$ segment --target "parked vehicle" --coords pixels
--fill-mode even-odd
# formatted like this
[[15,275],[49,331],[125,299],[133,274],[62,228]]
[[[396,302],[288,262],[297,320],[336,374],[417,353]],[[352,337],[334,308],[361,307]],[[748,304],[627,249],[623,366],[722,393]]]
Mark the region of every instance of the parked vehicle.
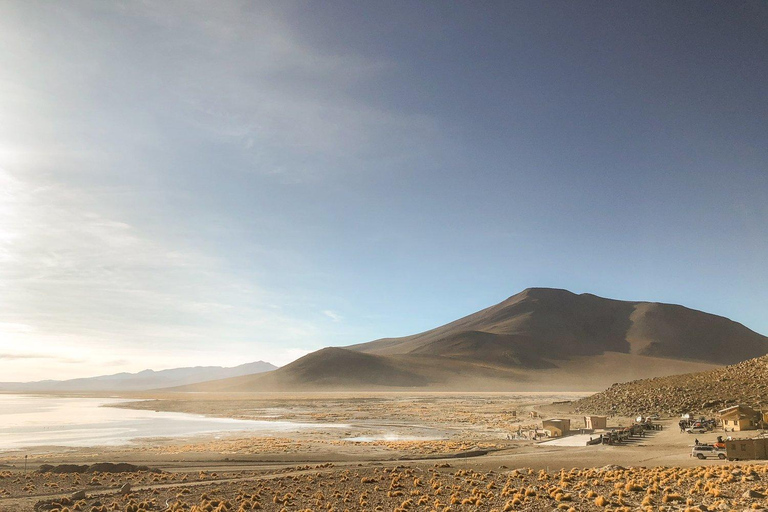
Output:
[[686,432],[690,434],[695,434],[706,433],[707,431],[708,430],[704,427],[700,426],[693,426],[685,429]]
[[701,460],[708,458],[726,459],[726,451],[711,445],[697,445],[692,448],[691,456],[696,457]]

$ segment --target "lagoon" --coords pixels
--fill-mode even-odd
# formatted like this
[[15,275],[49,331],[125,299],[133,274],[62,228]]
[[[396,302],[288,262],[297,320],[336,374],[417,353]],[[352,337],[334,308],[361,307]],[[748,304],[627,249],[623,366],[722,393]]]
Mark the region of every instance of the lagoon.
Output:
[[62,397],[58,396],[0,394],[0,451],[18,450],[28,447],[52,446],[69,447],[115,446],[127,444],[140,439],[181,437],[232,432],[254,432],[266,435],[305,431],[313,429],[344,428],[349,426],[338,424],[304,423],[285,421],[246,420],[208,417],[194,414],[117,408],[109,406],[134,400],[116,398]]

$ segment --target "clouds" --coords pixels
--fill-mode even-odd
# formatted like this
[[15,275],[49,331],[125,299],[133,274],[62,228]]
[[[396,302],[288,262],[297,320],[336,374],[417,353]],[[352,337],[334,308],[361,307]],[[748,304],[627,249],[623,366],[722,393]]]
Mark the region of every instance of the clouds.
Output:
[[36,360],[52,360],[58,363],[71,364],[79,364],[87,362],[87,360],[62,357],[57,357],[40,354],[10,353],[0,353],[0,361],[13,361]]
[[[4,207],[0,221],[0,252],[3,262],[0,273],[3,296],[0,324],[0,349],[5,355],[6,375],[32,371],[42,359],[57,361],[86,360],[91,365],[119,359],[132,361],[130,368],[142,368],[140,360],[151,352],[155,366],[171,366],[176,359],[198,362],[200,354],[208,351],[211,343],[231,352],[222,359],[236,363],[262,358],[284,363],[290,360],[292,346],[317,336],[317,328],[309,322],[288,316],[270,306],[287,298],[259,288],[255,282],[243,282],[229,272],[217,258],[202,254],[179,243],[153,238],[130,224],[100,213],[100,202],[85,192],[51,181],[23,179],[2,171]],[[20,345],[31,353],[7,350]],[[99,200],[110,198],[104,191]]]
[[[338,163],[372,149],[371,141],[397,137],[422,121],[370,107],[347,93],[355,85],[386,72],[390,64],[363,59],[353,53],[325,53],[303,42],[284,21],[285,9],[239,2],[84,3],[66,6],[29,2],[4,3],[0,24],[0,39],[7,50],[0,57],[0,151],[0,286],[4,295],[0,320],[30,326],[29,330],[0,329],[0,350],[21,343],[34,351],[0,363],[3,371],[21,376],[46,359],[46,369],[78,352],[91,363],[144,368],[141,358],[152,352],[155,366],[195,363],[217,343],[222,365],[264,358],[280,365],[322,343],[319,327],[299,308],[314,307],[312,298],[293,296],[290,291],[258,284],[256,271],[238,268],[239,252],[261,250],[267,259],[282,253],[281,264],[302,265],[299,257],[265,239],[260,250],[250,241],[222,248],[213,240],[242,230],[237,209],[203,207],[209,183],[195,183],[192,176],[208,171],[216,182],[226,183],[230,174],[252,173],[283,184],[316,181],[344,171]],[[257,222],[281,222],[267,217]],[[187,199],[197,202],[190,210]]]
[[[357,96],[353,91],[393,71],[394,63],[359,57],[352,51],[327,53],[305,42],[287,22],[293,8],[230,1],[226,2],[179,2],[106,4],[102,2],[83,2],[65,7],[25,1],[5,5],[3,46],[13,49],[0,57],[4,79],[0,81],[0,107],[19,121],[4,132],[27,157],[46,158],[48,172],[82,172],[97,166],[100,173],[151,174],[159,158],[173,158],[198,145],[223,146],[229,153],[221,168],[228,164],[287,182],[311,180],[357,165],[360,158],[374,151],[383,156],[382,146],[401,149],[415,139],[436,129],[429,119],[412,113],[398,113],[374,107]],[[66,161],[49,161],[64,153]],[[91,160],[83,165],[72,158]]]
[[343,317],[337,313],[331,310],[325,310],[324,309],[323,314],[335,322],[341,322],[343,319]]

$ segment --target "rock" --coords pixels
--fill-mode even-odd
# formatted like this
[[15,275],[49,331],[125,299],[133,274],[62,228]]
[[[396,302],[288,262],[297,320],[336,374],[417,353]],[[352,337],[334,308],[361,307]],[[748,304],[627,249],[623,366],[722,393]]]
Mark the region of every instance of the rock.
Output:
[[131,484],[129,483],[125,483],[120,489],[118,493],[122,495],[129,494],[131,491]]
[[48,472],[58,474],[85,473],[89,467],[85,465],[63,464],[55,466],[45,464],[47,465],[41,465],[37,471],[39,473],[46,473]]
[[742,498],[749,499],[761,499],[765,497],[765,495],[757,491],[753,490],[747,490],[742,494]]
[[161,472],[158,469],[145,466],[141,466],[125,463],[97,463],[88,467],[86,473],[92,473],[96,472],[105,473],[124,473],[147,472]]
[[70,497],[71,500],[81,500],[86,499],[86,494],[85,490],[81,490],[72,494]]
[[753,406],[760,404],[765,391],[760,392],[768,381],[768,356],[762,356],[738,364],[703,372],[633,381],[614,385],[602,392],[574,402],[574,407],[580,411],[602,414],[612,414],[628,416],[634,416],[639,413],[665,411],[672,416],[685,412],[708,414],[737,403]]

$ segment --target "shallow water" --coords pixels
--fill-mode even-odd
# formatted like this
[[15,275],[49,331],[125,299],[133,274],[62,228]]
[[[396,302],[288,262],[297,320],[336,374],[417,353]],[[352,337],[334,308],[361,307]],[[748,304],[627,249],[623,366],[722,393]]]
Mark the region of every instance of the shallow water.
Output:
[[178,437],[230,432],[256,432],[267,435],[327,428],[345,428],[349,425],[303,423],[284,421],[266,421],[211,418],[194,414],[127,409],[104,406],[132,400],[105,398],[58,397],[34,395],[10,395],[0,394],[0,450],[17,450],[25,447],[42,446],[84,447],[95,446],[114,446],[127,444],[136,439]]

